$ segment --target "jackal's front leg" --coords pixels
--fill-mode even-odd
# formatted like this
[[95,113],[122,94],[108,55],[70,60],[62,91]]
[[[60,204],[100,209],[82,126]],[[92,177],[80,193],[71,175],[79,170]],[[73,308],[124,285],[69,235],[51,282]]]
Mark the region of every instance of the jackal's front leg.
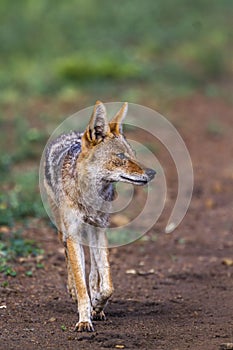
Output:
[[91,321],[91,307],[90,300],[88,295],[86,283],[85,278],[85,264],[83,246],[76,240],[70,237],[68,237],[66,241],[67,249],[67,254],[72,275],[73,275],[73,280],[75,287],[77,296],[79,317],[79,321],[74,328],[78,331],[94,331]]
[[113,292],[113,287],[110,269],[109,260],[109,256],[107,247],[107,243],[104,230],[103,229],[93,228],[90,233],[89,230],[91,265],[91,269],[89,279],[91,297],[92,309],[93,307],[92,315],[94,319],[104,319],[105,317],[103,310],[108,300]]

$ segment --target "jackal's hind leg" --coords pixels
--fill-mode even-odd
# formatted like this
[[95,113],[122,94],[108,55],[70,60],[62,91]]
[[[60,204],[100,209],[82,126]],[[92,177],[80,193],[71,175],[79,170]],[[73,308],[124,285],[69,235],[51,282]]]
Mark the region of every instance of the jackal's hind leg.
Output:
[[90,315],[92,315],[92,319],[96,321],[101,320],[101,321],[106,320],[106,318],[105,314],[103,310],[98,312],[99,311],[92,310],[92,314]]
[[[91,294],[92,307],[94,302],[96,300],[97,300],[100,293],[100,277],[98,271],[97,266],[94,255],[92,249],[90,249],[91,266],[89,278],[90,296]],[[103,310],[99,311],[95,310],[97,309],[92,309],[92,319],[95,320],[105,320],[106,318]]]
[[90,284],[91,301],[93,310],[92,311],[92,317],[95,319],[106,319],[103,311],[106,305],[108,300],[113,292],[113,288],[108,257],[108,250],[106,247],[106,242],[105,233],[103,229],[99,229],[93,228],[90,238],[91,240],[90,253],[91,259]]
[[65,254],[67,270],[68,275],[67,282],[67,290],[70,296],[74,302],[77,302],[77,297],[75,289],[75,285],[74,280],[70,263],[68,253],[66,244],[63,240],[63,235],[61,231],[58,231],[58,236],[60,241],[61,241],[65,248]]
[[67,281],[67,290],[70,296],[74,302],[77,302],[77,297],[75,288],[75,284],[73,275],[69,259],[68,254],[66,249],[65,252],[67,268],[67,272],[68,274]]

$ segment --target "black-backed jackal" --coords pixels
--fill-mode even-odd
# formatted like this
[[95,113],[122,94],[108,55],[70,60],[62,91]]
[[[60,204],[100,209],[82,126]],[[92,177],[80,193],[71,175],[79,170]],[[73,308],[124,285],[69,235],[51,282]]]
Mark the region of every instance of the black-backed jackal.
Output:
[[[93,331],[92,319],[105,319],[104,308],[113,292],[113,288],[108,257],[108,252],[105,231],[108,224],[108,207],[114,196],[114,183],[120,181],[138,185],[147,184],[154,176],[156,171],[144,167],[137,161],[135,154],[122,133],[122,122],[127,112],[128,106],[125,102],[111,122],[107,122],[105,106],[101,102],[97,101],[88,125],[84,133],[74,132],[63,134],[49,144],[46,150],[45,169],[45,185],[51,207],[59,232],[60,238],[64,244],[68,271],[68,288],[72,297],[78,304],[79,321],[74,328],[79,331]],[[90,298],[87,289],[85,274],[85,262],[83,246],[81,238],[84,234],[90,247],[90,255],[91,263],[89,281]]]

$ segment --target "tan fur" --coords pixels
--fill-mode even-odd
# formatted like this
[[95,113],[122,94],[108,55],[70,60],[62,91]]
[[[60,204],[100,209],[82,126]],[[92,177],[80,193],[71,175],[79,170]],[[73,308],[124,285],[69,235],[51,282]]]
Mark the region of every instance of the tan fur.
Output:
[[[68,289],[73,300],[78,302],[79,321],[74,328],[78,331],[93,331],[92,319],[105,319],[104,309],[113,291],[113,286],[109,262],[108,246],[105,232],[109,219],[109,206],[115,195],[113,183],[119,181],[127,182],[138,185],[143,185],[152,179],[156,173],[151,169],[147,169],[138,162],[130,146],[122,134],[122,122],[127,112],[127,103],[125,103],[109,124],[107,120],[105,106],[97,100],[89,123],[84,133],[71,132],[60,136],[49,145],[46,151],[45,172],[45,186],[54,219],[59,230],[59,237],[65,247],[68,276]],[[85,273],[85,261],[83,243],[89,244],[91,265],[89,279],[90,298],[88,294]]]

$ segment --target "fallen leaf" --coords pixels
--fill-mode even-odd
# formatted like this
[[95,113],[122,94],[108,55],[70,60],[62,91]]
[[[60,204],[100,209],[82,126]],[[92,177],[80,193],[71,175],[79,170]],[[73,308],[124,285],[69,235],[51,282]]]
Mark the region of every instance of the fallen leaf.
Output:
[[124,272],[127,274],[135,274],[133,275],[137,274],[137,271],[135,269],[129,269]]
[[44,255],[37,255],[36,258],[36,262],[39,263],[44,259]]
[[223,264],[227,266],[233,266],[233,259],[229,258],[224,258],[222,261]]
[[116,225],[117,227],[127,225],[129,222],[130,221],[128,217],[124,215],[120,214],[116,214],[112,216],[111,220],[112,224]]
[[138,275],[147,275],[154,274],[155,273],[154,269],[151,269],[147,271],[138,271]]
[[221,343],[219,349],[222,350],[233,350],[233,343],[223,343],[222,345]]
[[208,209],[213,209],[213,208],[215,205],[215,203],[213,199],[211,198],[209,198],[205,200],[205,207]]
[[221,193],[223,189],[222,186],[222,184],[218,181],[216,181],[213,185],[213,191],[216,193]]

